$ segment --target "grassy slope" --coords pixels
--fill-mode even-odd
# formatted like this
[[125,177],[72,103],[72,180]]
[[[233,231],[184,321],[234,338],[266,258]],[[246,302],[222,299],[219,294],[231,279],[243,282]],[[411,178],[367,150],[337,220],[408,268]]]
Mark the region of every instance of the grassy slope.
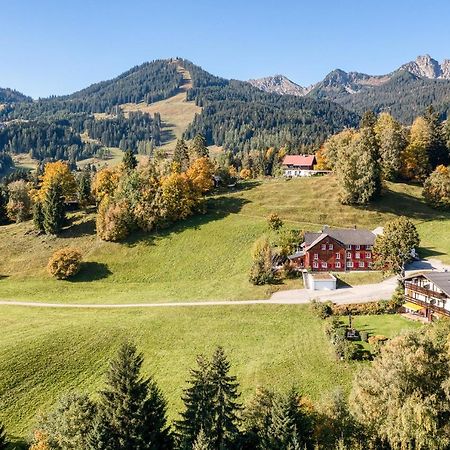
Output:
[[[348,389],[354,373],[361,363],[348,364],[337,362],[323,331],[323,322],[313,316],[305,306],[258,305],[252,306],[208,307],[143,310],[77,310],[35,309],[16,307],[1,307],[0,312],[0,327],[2,334],[0,341],[0,420],[5,422],[11,434],[25,437],[38,410],[47,410],[63,394],[71,390],[94,391],[100,387],[107,362],[122,341],[129,338],[135,340],[146,357],[145,372],[153,374],[168,399],[170,416],[175,417],[181,406],[180,395],[188,375],[189,368],[194,366],[196,355],[200,353],[210,354],[216,345],[223,345],[229,353],[234,372],[241,383],[244,401],[258,385],[271,386],[282,391],[293,385],[315,402],[325,393],[338,386]],[[357,318],[373,332],[394,336],[404,329],[416,328],[417,324],[398,316],[382,317]]]
[[[335,179],[327,178],[289,180],[273,180],[247,185],[245,189],[210,200],[210,213],[184,222],[159,235],[139,235],[124,244],[99,242],[93,234],[94,226],[93,220],[81,219],[59,238],[37,237],[31,232],[31,223],[0,227],[0,253],[8,256],[0,261],[0,298],[61,301],[100,302],[131,302],[218,299],[266,298],[274,289],[287,287],[254,287],[248,281],[248,271],[250,264],[250,249],[254,241],[265,229],[265,218],[270,211],[277,211],[289,226],[306,229],[318,229],[322,223],[337,226],[355,225],[373,228],[402,213],[407,214],[417,223],[427,254],[435,254],[444,261],[450,262],[449,214],[444,215],[427,207],[420,198],[420,188],[401,184],[389,186],[391,190],[371,208],[356,208],[340,205],[337,199]],[[77,245],[83,250],[87,264],[81,274],[72,282],[63,282],[50,279],[45,272],[46,263],[53,250],[65,245]],[[346,276],[344,281],[350,284],[377,280],[377,274],[368,276],[356,274]]]

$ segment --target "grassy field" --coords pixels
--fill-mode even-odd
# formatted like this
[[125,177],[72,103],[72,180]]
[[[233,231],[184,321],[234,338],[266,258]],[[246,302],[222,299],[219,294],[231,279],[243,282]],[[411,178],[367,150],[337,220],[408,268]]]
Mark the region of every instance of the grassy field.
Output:
[[[313,402],[340,385],[347,391],[355,372],[363,363],[345,363],[337,361],[323,330],[324,322],[312,315],[307,306],[265,305],[253,306],[185,307],[145,310],[66,310],[13,307],[1,307],[0,312],[0,327],[2,334],[0,341],[0,420],[5,422],[10,433],[18,437],[27,436],[37,412],[49,409],[60,396],[72,390],[94,392],[101,386],[108,361],[124,339],[133,339],[146,356],[144,371],[154,376],[169,401],[169,414],[173,419],[181,407],[180,396],[188,375],[188,370],[195,365],[195,356],[201,353],[210,354],[216,345],[223,345],[228,353],[233,367],[232,372],[239,377],[244,402],[258,386],[271,386],[281,391],[294,385]],[[418,327],[417,323],[409,321],[399,316],[368,316],[355,319],[371,332],[392,337],[404,330]]]
[[[434,211],[425,205],[420,196],[420,187],[392,183],[383,198],[370,207],[358,208],[340,205],[336,195],[336,183],[332,177],[285,181],[277,180],[248,183],[242,189],[209,199],[209,212],[205,215],[192,218],[162,233],[154,235],[138,234],[124,243],[108,243],[97,240],[94,231],[94,215],[75,214],[73,224],[58,238],[35,236],[31,223],[17,224],[0,227],[0,253],[7,256],[0,260],[0,299],[11,299],[83,302],[106,302],[111,303],[161,301],[222,299],[226,300],[267,298],[274,290],[300,286],[299,281],[271,287],[255,287],[248,282],[248,273],[251,262],[250,249],[256,238],[266,231],[265,217],[272,211],[278,212],[288,226],[308,230],[318,230],[323,223],[332,226],[355,225],[372,229],[397,215],[408,214],[418,226],[424,247],[422,254],[436,256],[450,263],[450,215]],[[83,251],[85,262],[82,272],[72,281],[65,282],[53,280],[46,274],[45,267],[48,259],[54,250],[66,245],[75,245]],[[380,279],[379,273],[343,275],[343,281],[349,284],[372,283]]]

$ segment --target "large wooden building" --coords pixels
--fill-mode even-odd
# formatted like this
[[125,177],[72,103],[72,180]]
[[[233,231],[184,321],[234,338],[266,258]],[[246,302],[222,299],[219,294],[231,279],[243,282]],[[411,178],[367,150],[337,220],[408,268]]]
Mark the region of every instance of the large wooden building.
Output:
[[376,235],[371,231],[363,229],[345,229],[324,227],[321,232],[306,232],[304,242],[299,250],[289,257],[292,265],[298,269],[305,269],[313,271],[340,271],[371,270],[373,260],[372,251]]
[[417,314],[426,318],[431,321],[435,318],[442,316],[450,316],[450,272],[442,272],[434,271],[432,272],[421,272],[405,277],[405,303],[403,306],[406,311],[412,313]]
[[286,155],[283,160],[282,165],[284,172],[285,177],[294,177],[309,176],[313,173],[316,162],[315,155]]

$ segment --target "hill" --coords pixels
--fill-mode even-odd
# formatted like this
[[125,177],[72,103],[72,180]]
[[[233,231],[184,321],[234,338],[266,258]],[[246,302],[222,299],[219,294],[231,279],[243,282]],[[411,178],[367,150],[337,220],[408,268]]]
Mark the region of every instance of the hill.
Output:
[[31,102],[32,99],[18,91],[8,88],[0,88],[0,104],[12,103],[23,102]]
[[123,150],[130,149],[136,153],[151,153],[155,147],[162,146],[183,135],[188,139],[200,132],[205,134],[209,145],[221,146],[234,151],[242,150],[257,146],[264,148],[272,145],[317,146],[330,134],[357,123],[357,116],[330,102],[291,97],[283,98],[275,94],[264,93],[244,82],[228,80],[212,75],[187,60],[170,59],[150,62],[135,67],[113,79],[94,84],[85,89],[67,96],[53,97],[32,102],[10,103],[0,111],[0,121],[4,123],[0,133],[0,150],[12,153],[30,152],[33,159],[42,160],[48,158],[68,160],[72,163],[95,156],[101,152],[101,147],[117,147]]
[[270,76],[258,79],[251,79],[247,81],[255,87],[263,91],[271,93],[276,93],[281,95],[285,95],[304,96],[309,92],[310,88],[305,88],[295,83],[283,75],[277,74],[279,75]]
[[[93,214],[76,213],[72,218],[72,225],[63,231],[60,237],[35,236],[31,222],[0,227],[0,253],[9,257],[0,261],[0,298],[7,299],[93,303],[123,303],[131,301],[129,291],[133,292],[133,302],[200,300],[226,300],[267,298],[273,290],[300,287],[300,280],[289,281],[287,285],[254,286],[247,280],[251,261],[250,251],[253,243],[266,230],[266,216],[276,211],[289,227],[306,230],[318,230],[324,225],[349,227],[354,225],[372,229],[401,214],[407,215],[416,223],[422,239],[422,255],[436,255],[446,262],[450,262],[450,237],[446,231],[450,223],[450,214],[432,210],[422,200],[420,187],[402,184],[388,184],[388,189],[380,200],[365,208],[357,208],[340,204],[337,196],[336,181],[333,177],[287,180],[279,179],[246,183],[239,190],[210,198],[207,214],[192,218],[158,234],[137,234],[122,244],[99,241],[95,235]],[[45,269],[48,259],[54,250],[67,245],[79,247],[84,254],[85,268],[73,281],[57,281],[50,278]]]

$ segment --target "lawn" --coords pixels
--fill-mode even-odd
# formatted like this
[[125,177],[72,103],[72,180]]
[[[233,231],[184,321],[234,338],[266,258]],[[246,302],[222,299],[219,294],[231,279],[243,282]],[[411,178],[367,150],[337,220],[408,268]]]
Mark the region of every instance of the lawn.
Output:
[[[354,374],[363,363],[345,363],[336,361],[333,350],[324,333],[324,322],[312,315],[306,305],[264,305],[242,306],[225,306],[185,307],[119,310],[88,310],[5,307],[0,308],[0,327],[2,334],[0,341],[0,421],[4,421],[10,433],[19,438],[27,437],[37,412],[49,409],[60,396],[72,390],[94,392],[102,385],[102,378],[108,362],[120,343],[127,339],[135,341],[145,356],[144,373],[153,374],[168,400],[170,418],[175,418],[181,407],[180,396],[187,380],[189,368],[194,367],[196,354],[210,354],[217,345],[224,345],[232,364],[232,371],[241,382],[242,400],[247,400],[257,386],[270,386],[278,390],[285,390],[295,385],[303,395],[316,402],[328,392],[340,386],[348,392]],[[418,327],[417,323],[408,321],[400,316],[369,316],[354,319],[373,333],[393,336],[404,330]]]
[[[402,184],[389,184],[384,197],[369,207],[359,208],[340,205],[336,193],[336,181],[332,177],[286,180],[281,179],[245,183],[241,189],[211,198],[207,214],[189,219],[161,233],[151,235],[137,234],[124,243],[108,243],[99,241],[95,236],[94,215],[74,214],[72,225],[58,238],[34,235],[31,222],[0,227],[0,254],[5,255],[0,261],[0,299],[11,299],[95,303],[105,302],[112,303],[160,301],[261,299],[268,298],[274,290],[301,286],[300,281],[290,282],[286,285],[255,287],[248,282],[248,273],[251,262],[250,249],[256,238],[266,231],[265,217],[272,211],[277,212],[289,227],[307,230],[318,230],[322,225],[367,227],[372,229],[401,214],[406,214],[414,220],[418,227],[424,247],[422,255],[434,255],[450,263],[450,215],[430,209],[420,198],[420,187]],[[47,260],[54,250],[66,245],[75,245],[81,249],[85,258],[85,264],[81,273],[71,282],[53,281],[45,272]],[[375,282],[380,279],[379,273],[343,275],[348,284]]]

